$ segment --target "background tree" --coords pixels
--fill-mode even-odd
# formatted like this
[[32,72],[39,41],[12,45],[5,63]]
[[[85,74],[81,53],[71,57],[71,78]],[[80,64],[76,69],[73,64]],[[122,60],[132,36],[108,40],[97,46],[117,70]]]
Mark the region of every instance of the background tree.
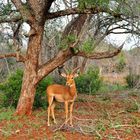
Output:
[[[16,114],[22,115],[27,114],[31,114],[37,85],[43,78],[59,66],[60,66],[68,60],[75,56],[78,56],[86,58],[95,59],[109,58],[114,56],[118,54],[121,50],[123,45],[116,49],[99,52],[95,52],[95,45],[111,33],[119,33],[115,30],[122,28],[121,33],[130,33],[135,34],[135,36],[139,37],[139,29],[138,10],[132,10],[137,8],[138,5],[134,4],[130,6],[131,1],[119,0],[115,1],[107,0],[89,0],[65,1],[43,0],[39,1],[29,0],[8,0],[5,4],[2,0],[1,5],[0,23],[6,23],[15,24],[15,29],[12,33],[13,39],[13,43],[15,52],[0,55],[0,58],[15,57],[17,61],[24,62],[24,72],[22,85],[21,94],[16,111]],[[53,57],[50,57],[46,62],[42,62],[40,58],[45,25],[47,22],[68,15],[76,15],[72,19],[66,26],[64,30],[60,34],[60,38],[58,46],[52,45],[51,47],[59,47]],[[27,49],[25,54],[22,53],[22,41],[20,36],[24,28],[23,24],[25,23],[29,24],[30,30],[28,34],[25,35],[28,37],[28,42]],[[48,30],[45,34],[49,34]],[[90,30],[87,35],[87,31]],[[47,42],[47,46],[50,46]],[[90,24],[92,26],[87,26]]]

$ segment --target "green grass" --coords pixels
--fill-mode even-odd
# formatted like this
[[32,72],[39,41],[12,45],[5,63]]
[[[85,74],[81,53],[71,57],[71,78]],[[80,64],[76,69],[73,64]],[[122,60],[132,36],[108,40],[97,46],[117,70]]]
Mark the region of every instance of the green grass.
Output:
[[11,108],[0,108],[0,121],[4,120],[8,120],[6,121],[13,119],[14,119],[14,120],[18,118],[14,117],[13,116],[13,115],[15,111],[15,109]]
[[126,90],[127,89],[126,86],[124,86],[117,84],[106,84],[104,83],[101,87],[99,91],[97,92],[101,93],[99,92],[104,93],[105,93],[117,91]]
[[51,140],[66,140],[66,139],[63,133],[58,131],[59,132],[55,132],[53,136],[53,139]]

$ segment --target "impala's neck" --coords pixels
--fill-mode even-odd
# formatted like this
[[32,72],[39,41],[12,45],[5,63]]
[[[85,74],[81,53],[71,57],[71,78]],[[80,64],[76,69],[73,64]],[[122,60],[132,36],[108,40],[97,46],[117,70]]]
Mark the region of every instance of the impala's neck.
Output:
[[69,85],[71,96],[75,97],[73,96],[77,96],[77,94],[76,85],[74,81],[72,85],[71,83],[70,87]]

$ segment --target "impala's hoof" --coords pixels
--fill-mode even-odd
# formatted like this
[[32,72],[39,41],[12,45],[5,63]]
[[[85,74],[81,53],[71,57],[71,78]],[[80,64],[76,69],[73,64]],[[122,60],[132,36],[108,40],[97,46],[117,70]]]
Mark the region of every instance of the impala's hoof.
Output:
[[54,124],[57,124],[56,120],[55,122],[54,120]]

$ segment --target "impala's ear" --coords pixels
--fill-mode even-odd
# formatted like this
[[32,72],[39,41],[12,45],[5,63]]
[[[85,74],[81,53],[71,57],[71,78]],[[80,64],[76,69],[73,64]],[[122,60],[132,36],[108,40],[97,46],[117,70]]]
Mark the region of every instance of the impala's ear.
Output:
[[64,73],[59,74],[61,75],[61,76],[66,78],[68,76]]
[[74,78],[78,77],[79,75],[80,74],[76,73],[74,74]]

